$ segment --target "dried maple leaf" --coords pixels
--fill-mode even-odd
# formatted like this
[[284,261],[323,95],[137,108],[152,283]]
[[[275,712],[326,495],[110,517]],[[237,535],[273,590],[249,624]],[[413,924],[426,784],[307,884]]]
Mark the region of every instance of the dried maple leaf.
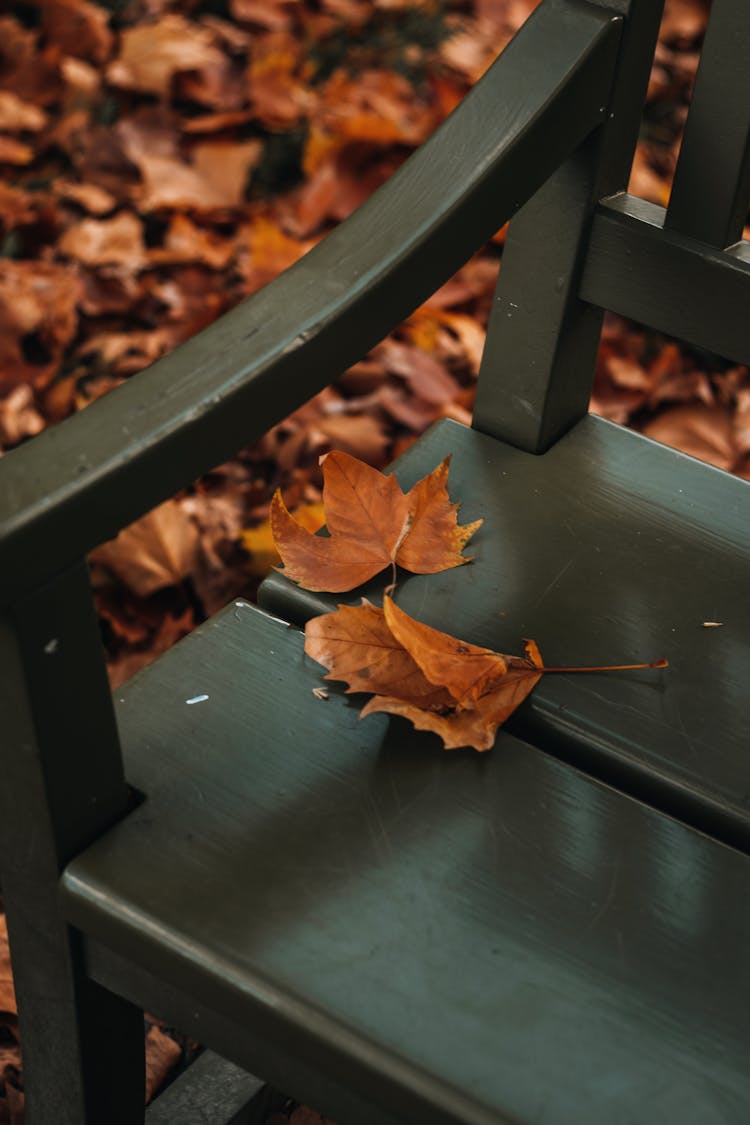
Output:
[[147,1104],[159,1090],[170,1072],[178,1062],[182,1053],[179,1044],[157,1026],[153,1025],[149,1028],[145,1041],[145,1064],[146,1068],[145,1091],[145,1099]]
[[6,918],[4,914],[0,913],[0,1011],[16,1013],[16,1004],[8,941]]
[[660,31],[660,39],[665,41],[680,40],[688,42],[695,41],[705,30],[707,15],[705,8],[691,0],[671,0],[666,6]]
[[417,729],[430,730],[441,738],[446,749],[471,747],[479,751],[490,750],[494,744],[497,730],[512,714],[536,685],[542,675],[541,662],[537,647],[533,641],[526,641],[525,645],[528,657],[507,656],[507,671],[502,679],[491,689],[478,697],[472,708],[462,708],[457,704],[454,709],[431,710],[399,698],[376,695],[363,707],[360,717],[379,712],[385,712],[407,718]]
[[447,689],[459,710],[469,708],[496,683],[504,678],[509,668],[505,658],[491,650],[462,641],[412,618],[396,605],[388,595],[384,599],[384,614],[386,625],[394,637],[414,659],[430,683]]
[[[176,617],[169,613],[161,618],[154,632],[146,628],[144,637],[137,643],[129,640],[126,634],[128,623],[122,616],[118,621],[111,610],[103,614],[126,642],[122,652],[108,661],[108,671],[111,689],[114,690],[195,628],[196,622],[193,609],[189,608]],[[140,613],[141,623],[147,619],[141,607],[133,607],[134,616]],[[102,598],[97,602],[100,613],[102,608]]]
[[458,383],[447,371],[444,365],[428,353],[416,347],[401,343],[389,338],[381,344],[376,353],[383,362],[386,370],[405,379],[415,394],[429,403],[441,405],[456,398],[460,390]]
[[295,125],[303,113],[312,111],[316,99],[313,91],[297,77],[300,66],[300,51],[287,36],[271,36],[264,46],[256,48],[247,72],[247,86],[253,117],[269,130],[285,130]]
[[23,100],[10,91],[0,90],[0,129],[11,131],[37,131],[43,128],[47,119],[46,113],[37,106]]
[[212,141],[196,145],[192,150],[190,164],[179,158],[161,153],[140,152],[136,161],[143,180],[143,187],[136,193],[141,210],[150,211],[165,208],[188,208],[198,211],[208,211],[241,206],[249,175],[262,155],[262,143],[255,138],[239,143]]
[[128,211],[124,211],[108,219],[87,218],[72,226],[63,234],[58,243],[58,249],[64,255],[89,266],[114,265],[135,269],[142,267],[146,261],[146,251],[143,236],[143,225],[136,215]]
[[43,25],[46,37],[66,54],[90,59],[99,64],[104,63],[112,50],[113,34],[109,27],[109,13],[101,6],[82,0],[54,0],[43,5]]
[[471,561],[469,557],[463,557],[461,553],[471,537],[482,524],[482,519],[462,526],[457,523],[458,503],[451,503],[447,489],[450,460],[449,456],[431,473],[416,484],[407,495],[412,498],[413,507],[410,528],[397,555],[396,562],[413,573],[428,574],[437,573]]
[[644,425],[643,432],[653,439],[678,449],[685,453],[727,471],[731,471],[737,466],[738,452],[730,411],[722,406],[709,406],[702,403],[690,403],[672,407]]
[[407,718],[415,727],[437,733],[447,750],[467,746],[484,752],[493,746],[497,730],[529,694],[544,673],[561,672],[607,671],[666,667],[666,661],[643,664],[588,668],[545,668],[536,642],[525,640],[526,657],[507,656],[468,643],[411,618],[386,595],[383,611],[365,601],[358,607],[340,607],[337,611],[311,619],[306,626],[305,652],[330,670],[325,679],[346,681],[348,692],[375,692],[360,713],[360,717],[381,711]]
[[342,69],[336,70],[324,87],[318,124],[331,134],[343,139],[382,145],[401,144],[418,145],[428,137],[436,123],[433,108],[421,102],[410,82],[403,76],[391,70],[374,68],[359,71],[353,79]]
[[436,573],[471,561],[460,553],[482,521],[460,526],[456,517],[458,505],[451,503],[446,489],[449,458],[405,494],[394,476],[386,476],[348,454],[336,450],[323,458],[323,498],[329,538],[312,535],[293,520],[278,489],[272,500],[270,518],[274,540],[284,565],[284,574],[308,590],[341,592],[353,589],[389,566],[401,565],[415,573]]
[[77,303],[81,292],[76,270],[49,262],[0,260],[0,390],[11,390],[18,382],[41,386],[57,373],[64,350],[72,341],[78,326]]
[[188,216],[178,213],[172,216],[168,227],[165,233],[163,246],[152,250],[149,255],[151,263],[157,265],[171,264],[194,261],[214,269],[224,269],[235,255],[235,248],[232,242],[196,225]]
[[307,622],[305,652],[330,670],[324,679],[347,682],[347,692],[373,692],[383,695],[399,694],[406,698],[420,701],[424,705],[450,706],[451,696],[444,688],[437,688],[426,676],[411,654],[389,628],[384,611],[365,600],[357,607],[340,606],[337,611],[316,617]]
[[226,59],[215,43],[214,37],[209,31],[176,14],[166,14],[159,21],[126,28],[121,32],[120,55],[108,66],[107,79],[113,85],[166,97],[170,93],[174,76],[189,71],[204,71],[213,67],[222,67]]
[[0,448],[14,445],[24,438],[34,435],[44,430],[45,420],[36,408],[33,391],[28,384],[18,384],[8,396],[0,400]]
[[176,500],[168,500],[125,529],[114,539],[97,548],[91,555],[93,560],[109,568],[137,595],[145,598],[159,589],[179,582],[192,572],[199,546],[198,530]]
[[0,163],[17,165],[22,166],[31,163],[34,158],[34,149],[28,145],[7,136],[0,134]]
[[[281,560],[275,546],[269,518],[255,527],[241,530],[241,542],[251,556],[249,573],[263,577]],[[294,518],[298,524],[312,532],[319,530],[325,520],[322,503],[317,502],[299,505],[294,512]]]
[[384,462],[389,439],[378,419],[369,414],[343,414],[323,415],[315,424],[314,429],[328,447],[334,443],[339,449],[354,455],[358,454],[369,462],[376,461]]
[[288,31],[292,24],[292,18],[289,10],[296,0],[230,0],[229,8],[233,18],[240,21],[253,23],[272,31]]
[[56,180],[54,184],[54,190],[59,197],[72,201],[84,210],[96,215],[103,215],[111,211],[116,207],[117,199],[98,185],[84,182],[78,183]]

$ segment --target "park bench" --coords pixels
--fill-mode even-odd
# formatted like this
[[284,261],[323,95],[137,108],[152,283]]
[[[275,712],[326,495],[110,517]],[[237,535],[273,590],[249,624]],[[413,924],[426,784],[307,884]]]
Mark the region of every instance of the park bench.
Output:
[[[750,363],[750,247],[740,240],[750,194],[750,20],[741,0],[715,0],[669,207],[666,211],[624,193],[661,14],[658,0],[544,0],[504,53],[438,132],[354,215],[280,278],[144,373],[4,458],[0,467],[3,734],[0,857],[19,998],[30,1125],[130,1125],[143,1119],[143,1008],[157,1012],[214,1050],[148,1110],[147,1121],[184,1124],[252,1120],[253,1074],[347,1125],[654,1122],[745,1125],[750,1109],[747,1027],[750,932],[750,787],[747,686],[750,682],[750,485],[586,413],[603,309],[611,309],[739,362]],[[473,428],[439,422],[395,466],[405,488],[452,453],[451,486],[466,520],[484,517],[471,566],[399,583],[399,604],[433,626],[506,653],[532,635],[553,664],[669,658],[668,672],[545,678],[486,753],[442,750],[436,738],[380,714],[359,723],[352,699],[332,688],[327,702],[313,695],[322,671],[302,654],[304,619],[356,597],[307,594],[277,575],[261,589],[261,607],[235,601],[110,697],[85,561],[90,549],[259,435],[355,361],[433,291],[507,219],[512,217],[479,383]],[[231,1105],[207,1108],[217,1087]]]

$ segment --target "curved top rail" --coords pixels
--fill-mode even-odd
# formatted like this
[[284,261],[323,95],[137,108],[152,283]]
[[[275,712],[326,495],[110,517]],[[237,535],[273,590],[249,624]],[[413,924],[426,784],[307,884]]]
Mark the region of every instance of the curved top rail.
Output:
[[268,429],[359,358],[449,277],[543,182],[606,116],[622,19],[584,0],[544,0],[493,66],[435,133],[366,203],[288,271],[185,344],[95,403],[7,455],[0,463],[0,588],[5,604],[33,588]]

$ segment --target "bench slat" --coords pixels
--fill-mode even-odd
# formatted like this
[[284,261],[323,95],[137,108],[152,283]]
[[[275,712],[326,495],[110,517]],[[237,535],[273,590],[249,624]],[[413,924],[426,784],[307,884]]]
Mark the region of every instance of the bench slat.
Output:
[[[750,484],[596,417],[588,416],[543,455],[531,455],[449,421],[435,426],[396,463],[398,479],[406,488],[452,452],[450,491],[465,521],[486,518],[470,545],[473,564],[431,576],[401,574],[397,597],[404,610],[438,628],[497,651],[519,652],[522,637],[533,637],[551,666],[647,661],[666,657],[672,666],[663,672],[543,677],[507,729],[710,833],[750,851],[750,790],[748,786],[747,685],[750,681],[750,601],[746,592],[750,559]],[[357,603],[360,592],[379,602],[387,576],[347,595],[310,594],[275,574],[260,587],[261,605],[291,620],[303,620],[343,602]],[[703,628],[708,620],[724,622],[722,629]]]
[[[240,602],[198,629],[117,693],[127,773],[147,797],[141,806],[72,862],[64,878],[65,911],[94,940],[92,966],[107,969],[106,947],[136,965],[129,985],[125,966],[117,987],[142,988],[141,970],[155,973],[187,999],[162,1013],[199,1038],[214,1012],[236,1028],[230,1057],[341,1122],[401,1121],[406,1125],[600,1125],[604,1122],[680,1121],[680,1125],[746,1125],[750,1086],[747,1064],[748,946],[750,939],[750,860],[586,777],[505,733],[492,753],[445,751],[436,738],[381,715],[358,720],[359,701],[332,689],[326,702],[313,696],[321,670],[303,656],[300,633]],[[346,1116],[347,1101],[319,1085],[310,1067],[371,1104],[371,1112]],[[200,691],[209,698],[192,707],[184,702]]]
[[750,364],[750,338],[747,309],[750,298],[750,245],[743,242],[727,251],[716,250],[675,231],[664,231],[665,209],[623,193],[601,204],[597,210],[580,291],[582,299],[737,362]]

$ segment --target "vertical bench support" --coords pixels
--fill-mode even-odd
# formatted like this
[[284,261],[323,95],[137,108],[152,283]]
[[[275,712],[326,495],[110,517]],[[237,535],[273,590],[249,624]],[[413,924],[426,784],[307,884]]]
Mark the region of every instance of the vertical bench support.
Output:
[[747,62],[750,51],[750,15],[746,0],[714,0],[701,58],[665,221],[665,229],[676,231],[721,250],[741,239],[747,215],[750,192],[750,84],[747,77]]
[[598,0],[598,6],[626,16],[613,98],[606,123],[579,148],[522,209],[510,224],[481,369],[473,423],[474,428],[529,452],[543,452],[587,412],[602,321],[602,312],[580,300],[578,294],[590,224],[599,198],[626,188],[664,0]]
[[65,863],[126,811],[128,802],[114,715],[86,565],[81,562],[23,600],[5,609],[0,625],[0,721],[4,741],[0,753],[0,861],[19,1011],[26,1084],[28,1125],[128,1125],[142,1119],[144,1091],[143,1019],[140,1010],[84,978],[75,936],[60,918],[57,895],[58,876]]

